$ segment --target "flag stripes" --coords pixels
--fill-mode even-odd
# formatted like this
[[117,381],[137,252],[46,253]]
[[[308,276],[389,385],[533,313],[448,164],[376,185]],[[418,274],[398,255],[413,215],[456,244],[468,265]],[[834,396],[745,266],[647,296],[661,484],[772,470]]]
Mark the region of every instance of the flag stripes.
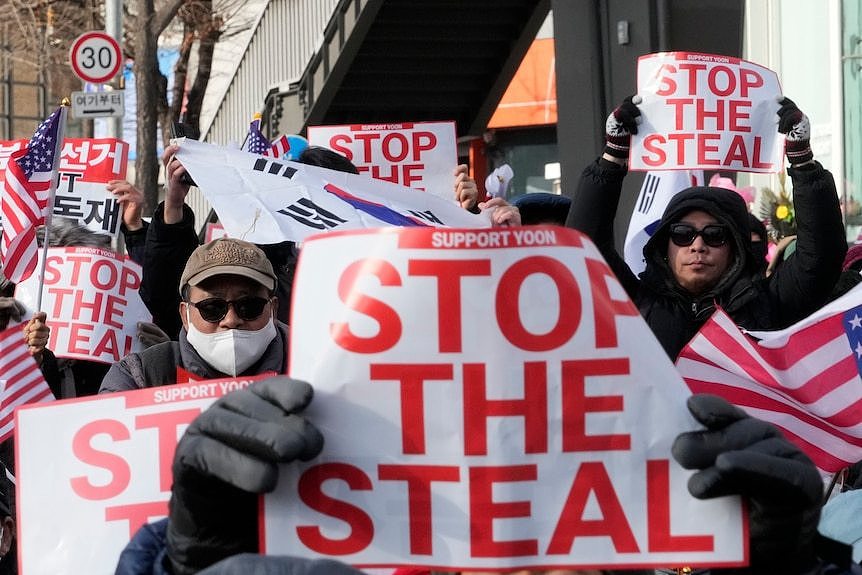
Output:
[[775,338],[758,341],[741,331],[724,311],[719,309],[680,354],[676,365],[692,392],[716,394],[741,407],[754,416],[771,422],[778,426],[824,470],[833,472],[862,459],[862,383],[857,362],[862,353],[862,345],[853,343],[862,337],[862,307],[853,307],[847,311],[839,311],[812,323],[804,319],[799,329],[790,328]]
[[54,397],[36,361],[30,354],[22,333],[21,323],[8,328],[0,333],[0,387],[0,443],[10,438],[14,430],[14,410],[22,405],[39,402],[52,401]]

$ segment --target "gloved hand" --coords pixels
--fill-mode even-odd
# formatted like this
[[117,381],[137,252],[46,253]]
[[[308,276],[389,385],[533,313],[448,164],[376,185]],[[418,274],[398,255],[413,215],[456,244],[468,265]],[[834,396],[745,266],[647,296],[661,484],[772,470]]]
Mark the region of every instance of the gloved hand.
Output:
[[287,556],[268,556],[245,554],[226,559],[204,570],[198,575],[235,575],[239,573],[247,575],[362,575],[363,571],[358,571],[348,565],[335,560],[325,559],[318,559],[314,560]]
[[634,95],[626,98],[607,118],[605,136],[606,143],[604,153],[622,159],[628,159],[631,135],[639,133],[637,126],[641,112],[637,106],[642,100],[640,96]]
[[780,107],[777,113],[779,117],[778,131],[786,135],[785,152],[790,164],[795,165],[804,163],[813,159],[813,154],[810,147],[810,123],[808,118],[796,105],[793,101],[780,95],[779,100]]
[[167,534],[167,552],[175,575],[194,573],[226,557],[245,552],[255,553],[258,548],[257,495],[274,490],[277,481],[278,464],[295,460],[310,460],[322,450],[323,436],[300,414],[314,397],[310,384],[283,376],[276,376],[224,396],[192,422],[178,444],[173,463],[173,483]]
[[137,337],[142,343],[144,350],[159,343],[170,341],[170,337],[154,323],[148,322],[137,322]]
[[824,487],[816,467],[806,455],[784,438],[780,431],[771,424],[749,416],[743,411],[717,396],[697,393],[688,399],[687,405],[694,418],[705,426],[707,430],[683,433],[676,438],[672,448],[673,457],[686,469],[700,469],[689,479],[688,488],[692,496],[703,499],[735,494],[745,497],[749,505],[750,563],[752,572],[793,574],[803,573],[816,562],[814,547]]

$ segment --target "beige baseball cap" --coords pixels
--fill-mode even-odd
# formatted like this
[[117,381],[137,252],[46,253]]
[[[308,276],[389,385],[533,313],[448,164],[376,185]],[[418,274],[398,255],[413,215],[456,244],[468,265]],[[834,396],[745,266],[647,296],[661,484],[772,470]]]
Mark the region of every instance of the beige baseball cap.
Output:
[[276,278],[271,264],[263,251],[254,244],[241,240],[230,238],[219,238],[196,248],[189,258],[181,277],[180,292],[185,285],[196,286],[205,279],[218,275],[230,274],[249,278],[259,283],[270,290],[275,290]]

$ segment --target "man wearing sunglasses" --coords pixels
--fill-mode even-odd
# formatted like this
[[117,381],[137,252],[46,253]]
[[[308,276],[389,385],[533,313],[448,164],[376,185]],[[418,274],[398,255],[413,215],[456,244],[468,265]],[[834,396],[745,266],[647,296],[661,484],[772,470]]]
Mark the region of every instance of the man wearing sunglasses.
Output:
[[277,300],[275,296],[276,277],[271,264],[263,251],[253,244],[237,239],[221,238],[199,247],[192,253],[181,276],[179,313],[182,323],[179,340],[158,344],[140,353],[130,354],[112,366],[102,382],[100,392],[120,391],[177,383],[177,368],[182,368],[196,378],[205,379],[266,373],[284,373],[286,369],[287,326],[276,320]]
[[693,187],[679,192],[670,200],[651,238],[644,247],[645,271],[636,278],[614,246],[613,225],[626,171],[631,134],[637,133],[640,113],[637,96],[626,99],[607,119],[603,156],[584,170],[566,224],[590,235],[671,359],[675,358],[719,305],[741,326],[753,330],[782,329],[811,314],[826,302],[839,274],[846,247],[838,199],[832,175],[814,160],[809,144],[810,128],[808,119],[791,100],[782,97],[778,103],[777,129],[786,136],[786,155],[790,165],[787,171],[793,181],[793,194],[798,234],[797,253],[778,272],[765,279],[760,254],[756,254],[751,241],[750,216],[743,198],[734,191],[712,187]]

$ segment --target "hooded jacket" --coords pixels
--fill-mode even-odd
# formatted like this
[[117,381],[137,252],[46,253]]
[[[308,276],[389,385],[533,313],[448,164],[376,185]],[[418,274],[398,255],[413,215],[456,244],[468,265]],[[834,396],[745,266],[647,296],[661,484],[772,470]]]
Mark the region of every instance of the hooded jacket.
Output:
[[[721,188],[695,187],[680,192],[670,201],[653,235],[644,247],[645,271],[637,278],[614,247],[613,225],[626,171],[622,166],[601,159],[585,168],[566,225],[586,233],[595,243],[669,356],[674,359],[719,305],[741,326],[752,331],[782,329],[809,315],[826,303],[839,274],[846,250],[846,244],[837,195],[831,174],[819,164],[788,170],[794,184],[794,202],[798,235],[796,254],[768,279],[764,277],[751,249],[749,216],[744,201],[735,192]],[[693,210],[701,210],[710,214],[731,230],[733,256],[729,267],[716,285],[704,293],[694,295],[683,289],[676,280],[667,261],[668,227]]]

